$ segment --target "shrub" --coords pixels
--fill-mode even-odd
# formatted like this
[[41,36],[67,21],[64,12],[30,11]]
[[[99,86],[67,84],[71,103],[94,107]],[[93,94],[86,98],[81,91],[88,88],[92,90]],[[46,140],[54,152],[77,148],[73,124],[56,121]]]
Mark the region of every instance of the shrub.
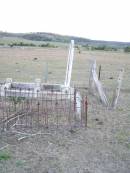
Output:
[[16,42],[9,44],[10,47],[17,46],[28,46],[35,47],[36,45],[32,43],[28,43],[20,42]]
[[4,46],[5,44],[4,43],[0,43],[0,46]]
[[55,48],[58,47],[49,43],[45,43],[38,46],[43,47],[47,47],[51,48]]
[[104,46],[106,45],[102,46],[93,46],[92,45],[91,50],[98,50],[111,51],[117,51],[118,49],[114,47]]
[[1,160],[5,161],[10,159],[11,157],[9,153],[5,152],[0,152],[0,161],[3,161]]
[[125,47],[124,50],[124,52],[130,52],[130,47]]

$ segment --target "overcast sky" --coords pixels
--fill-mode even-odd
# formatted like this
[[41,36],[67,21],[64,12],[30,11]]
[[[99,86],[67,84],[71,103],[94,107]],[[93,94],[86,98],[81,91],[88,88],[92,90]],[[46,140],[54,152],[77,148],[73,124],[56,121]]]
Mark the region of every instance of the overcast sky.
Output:
[[61,34],[66,35],[71,35],[83,37],[92,39],[101,40],[124,41],[130,41],[130,0],[0,0],[0,30],[10,32],[49,32]]

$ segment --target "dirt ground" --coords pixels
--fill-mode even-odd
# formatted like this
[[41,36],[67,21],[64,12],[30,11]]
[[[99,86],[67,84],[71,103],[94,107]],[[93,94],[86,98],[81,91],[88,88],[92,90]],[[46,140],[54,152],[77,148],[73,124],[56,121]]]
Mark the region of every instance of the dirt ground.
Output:
[[[102,66],[101,80],[107,90],[108,88],[107,94],[109,97],[115,87],[119,69],[124,67],[125,71],[122,88],[116,111],[104,108],[99,101],[93,96],[88,94],[88,127],[77,128],[72,130],[63,128],[42,130],[41,134],[31,136],[19,141],[18,139],[23,136],[16,134],[6,134],[0,135],[0,173],[118,173],[130,173],[130,92],[130,54],[126,54],[119,52],[111,52],[85,51],[80,53],[82,54],[75,53],[75,59],[73,68],[72,85],[84,86],[88,87],[89,67],[89,60],[95,58],[98,65],[101,64]],[[24,49],[15,48],[11,49],[3,48],[5,49],[0,49],[0,78],[3,79],[12,75],[15,80],[26,80],[29,78],[30,81],[37,77],[42,76],[42,69],[45,61],[48,61],[50,74],[49,75],[49,81],[53,82],[57,81],[60,82],[64,81],[64,74],[66,65],[67,51],[66,49]],[[1,153],[8,155],[7,159],[1,158]],[[20,72],[16,71],[18,64],[19,66]],[[35,56],[39,59],[34,60]]]

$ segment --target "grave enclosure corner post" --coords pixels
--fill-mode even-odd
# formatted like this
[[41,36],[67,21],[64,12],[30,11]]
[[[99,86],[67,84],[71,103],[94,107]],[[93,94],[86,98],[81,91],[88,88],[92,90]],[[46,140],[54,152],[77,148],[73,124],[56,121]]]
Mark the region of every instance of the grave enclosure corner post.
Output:
[[85,127],[87,127],[88,121],[88,100],[86,95],[84,102],[85,106],[84,104],[85,108]]

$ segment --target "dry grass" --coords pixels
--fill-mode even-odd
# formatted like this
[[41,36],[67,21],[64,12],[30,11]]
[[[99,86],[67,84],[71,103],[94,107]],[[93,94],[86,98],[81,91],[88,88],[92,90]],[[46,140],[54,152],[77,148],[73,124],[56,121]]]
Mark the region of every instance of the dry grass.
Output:
[[[44,82],[45,68],[46,62],[48,62],[49,79],[49,83],[57,82],[58,83],[63,83],[65,78],[65,74],[67,61],[68,50],[61,48],[48,48],[50,49],[44,48],[0,48],[0,79],[4,80],[8,77],[12,77],[14,80],[25,81],[34,81],[35,78],[41,78]],[[85,51],[80,54],[75,50],[75,55],[73,67],[72,80],[72,84],[79,85],[86,85],[87,87],[89,74],[90,64],[90,60],[95,58],[97,61],[97,65],[102,65],[102,69],[101,78],[102,82],[109,87],[113,87],[116,82],[117,77],[119,69],[123,67],[125,68],[125,73],[124,77],[123,88],[127,89],[129,88],[130,80],[129,74],[130,70],[130,54],[119,52],[115,52],[93,51]],[[113,77],[113,79],[109,78]]]
[[[43,131],[43,135],[37,135],[26,139],[20,142],[16,141],[19,136],[2,136],[0,142],[1,147],[8,145],[5,149],[11,154],[11,158],[8,160],[0,163],[0,173],[12,173],[16,172],[21,173],[85,173],[129,173],[130,167],[130,140],[129,136],[130,114],[129,116],[130,108],[129,104],[130,102],[130,55],[121,52],[85,51],[80,54],[76,51],[74,62],[72,80],[72,84],[83,86],[82,85],[88,86],[89,68],[89,60],[95,58],[98,65],[102,65],[101,81],[109,88],[115,88],[119,68],[125,67],[125,73],[123,83],[123,91],[120,96],[119,102],[116,110],[112,111],[102,107],[99,101],[88,94],[89,105],[88,118],[88,129],[78,129],[72,133],[64,129],[50,129]],[[16,80],[27,81],[32,81],[37,77],[43,78],[44,70],[44,64],[47,60],[49,64],[49,82],[64,82],[64,79],[66,67],[67,56],[68,50],[56,48],[50,49],[28,48],[24,49],[18,48],[0,48],[0,79],[4,79],[7,77],[12,77]],[[20,72],[16,72],[16,69],[20,69]],[[38,60],[33,60],[34,58],[38,58]],[[109,78],[113,77],[113,79]]]

